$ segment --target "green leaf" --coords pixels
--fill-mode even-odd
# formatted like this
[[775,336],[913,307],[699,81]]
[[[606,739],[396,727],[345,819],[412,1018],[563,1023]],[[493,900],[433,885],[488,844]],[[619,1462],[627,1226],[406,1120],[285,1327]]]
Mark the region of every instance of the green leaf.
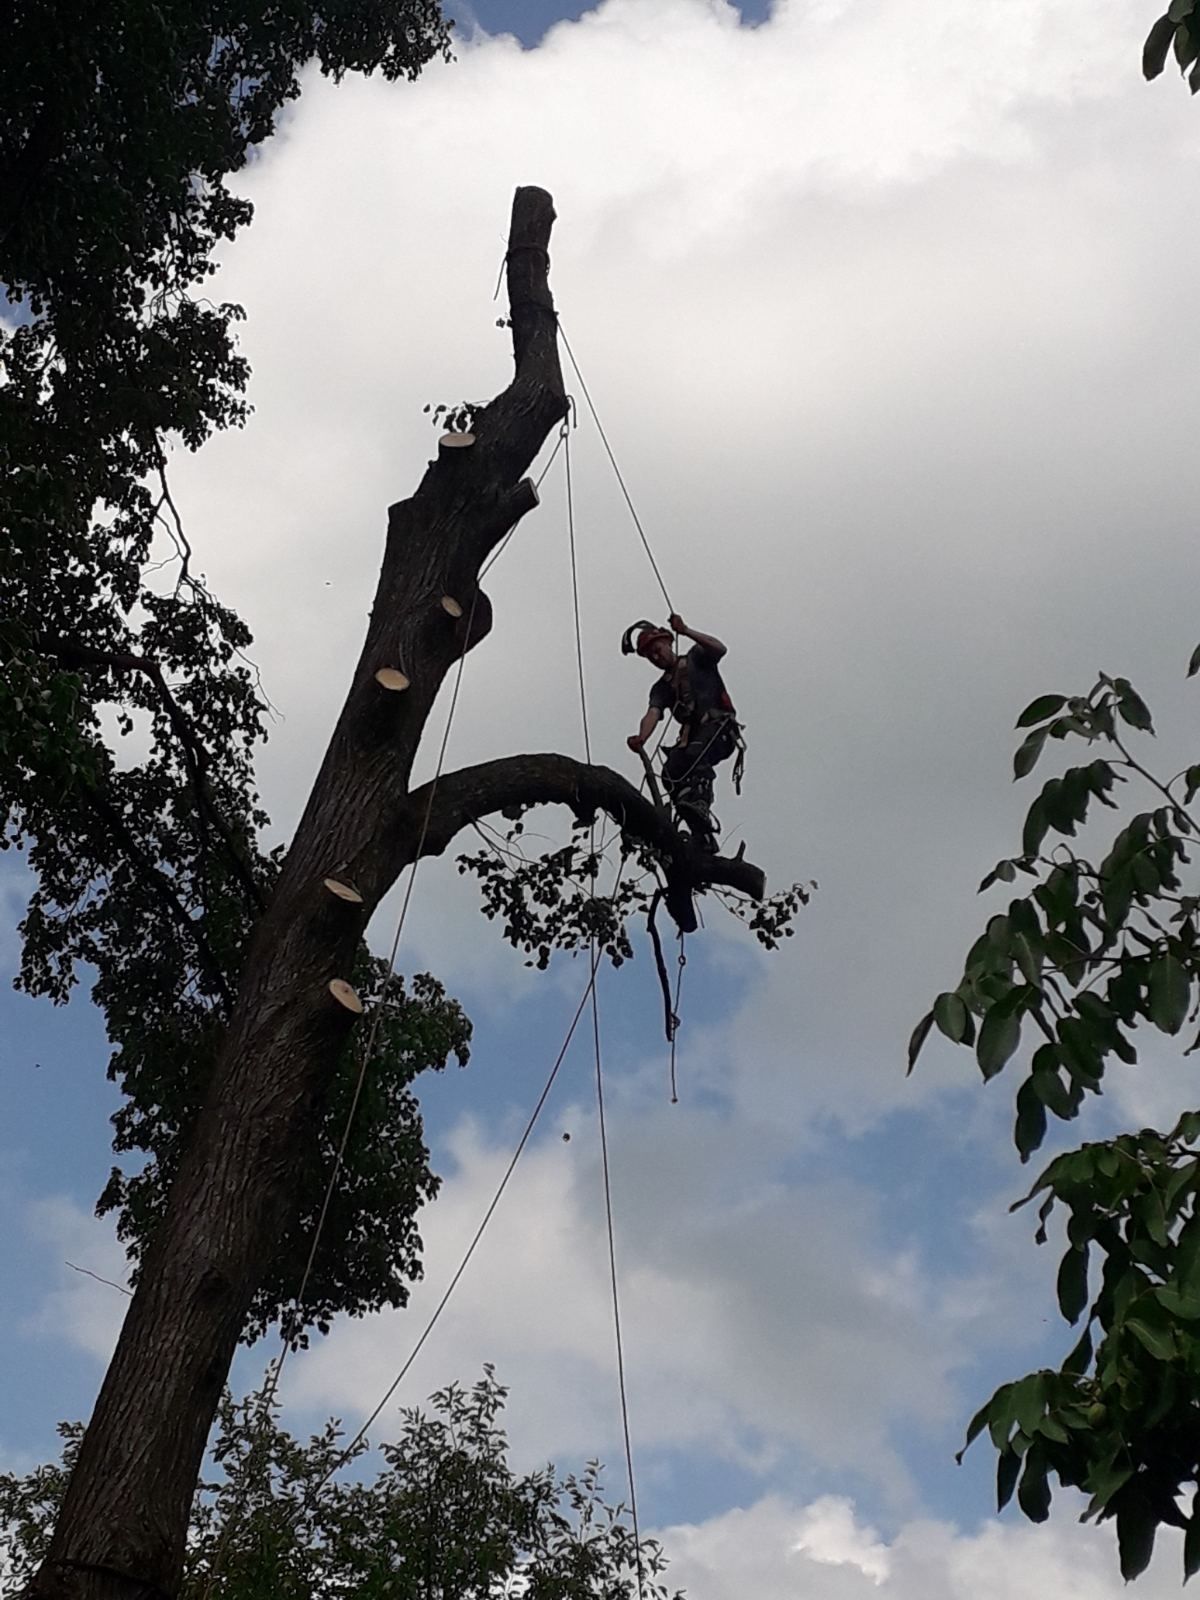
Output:
[[1093,1343],[1089,1324],[1085,1326],[1080,1339],[1063,1363],[1062,1370],[1066,1373],[1081,1375],[1086,1372],[1091,1362],[1093,1351]]
[[1027,814],[1023,830],[1022,843],[1022,853],[1028,857],[1037,856],[1049,827],[1049,822],[1040,796],[1032,804]]
[[1017,1493],[1018,1503],[1021,1509],[1030,1520],[1036,1523],[1044,1522],[1049,1515],[1051,1500],[1051,1491],[1047,1476],[1047,1465],[1042,1445],[1035,1442],[1026,1453],[1024,1467]]
[[1067,696],[1055,694],[1047,694],[1035,698],[1020,715],[1016,723],[1017,728],[1029,727],[1046,720],[1058,712],[1066,702]]
[[969,1423],[963,1447],[955,1456],[956,1463],[961,1465],[965,1452],[987,1423],[992,1403],[991,1399],[979,1409]]
[[1001,1511],[1011,1498],[1021,1470],[1021,1458],[1013,1449],[1005,1449],[1000,1453],[997,1463],[997,1510]]
[[933,1016],[940,1031],[954,1043],[962,1043],[967,1029],[967,1009],[961,997],[954,993],[943,993],[936,998],[933,1009]]
[[976,1045],[977,1060],[984,1078],[989,1079],[997,1074],[1016,1051],[1020,1043],[1021,1026],[1020,1019],[1007,1002],[997,1002],[988,1012],[982,1021]]
[[1163,1031],[1172,1035],[1178,1032],[1187,1018],[1190,1000],[1191,982],[1189,972],[1174,955],[1168,952],[1153,963],[1149,976],[1149,1010],[1152,1021]]
[[[1043,1046],[1048,1055],[1042,1058],[1043,1064],[1039,1064],[1036,1057],[1031,1080],[1034,1091],[1045,1107],[1061,1120],[1067,1120],[1075,1116],[1075,1106],[1069,1091],[1060,1078],[1052,1046]],[[1040,1049],[1037,1056],[1043,1056]],[[1050,1064],[1044,1064],[1048,1060]]]
[[911,1074],[917,1059],[934,1022],[934,1014],[931,1009],[917,1024],[910,1038],[908,1049],[908,1063],[906,1075]]
[[1026,1435],[1033,1437],[1044,1413],[1047,1395],[1047,1378],[1045,1372],[1036,1372],[1018,1381],[1013,1391],[1011,1403],[1019,1426]]
[[1169,1284],[1160,1287],[1155,1291],[1157,1299],[1170,1314],[1183,1320],[1200,1320],[1200,1293],[1187,1294]]
[[1171,0],[1167,14],[1171,21],[1178,23],[1191,14],[1195,5],[1195,0]]
[[1124,1325],[1157,1360],[1166,1361],[1173,1360],[1177,1353],[1175,1338],[1170,1329],[1161,1329],[1153,1327],[1140,1318],[1132,1317],[1126,1320]]
[[1063,1444],[1070,1444],[1070,1437],[1068,1431],[1056,1418],[1047,1414],[1040,1422],[1038,1426],[1038,1431],[1040,1435],[1056,1443]]
[[1036,989],[1041,984],[1041,952],[1040,947],[1035,948],[1033,941],[1026,934],[1018,934],[1013,942],[1013,952],[1019,969],[1026,982]]
[[1014,1131],[1014,1141],[1022,1163],[1027,1162],[1030,1156],[1040,1145],[1045,1137],[1047,1122],[1045,1105],[1037,1092],[1037,1086],[1032,1077],[1023,1083],[1016,1097],[1017,1114]]
[[[1165,13],[1153,25],[1144,43],[1142,63],[1143,74],[1147,81],[1152,80],[1162,73],[1175,31],[1175,23]],[[1196,654],[1200,654],[1199,646]]]
[[1131,1478],[1134,1469],[1128,1464],[1117,1465],[1115,1461],[1110,1460],[1105,1463],[1093,1466],[1089,1471],[1084,1487],[1093,1495],[1084,1516],[1091,1517],[1105,1508],[1116,1494]]
[[1128,1582],[1139,1576],[1147,1567],[1152,1556],[1157,1525],[1156,1517],[1147,1501],[1140,1495],[1128,1499],[1116,1513],[1118,1545],[1122,1577]]
[[1089,1250],[1086,1245],[1081,1249],[1069,1249],[1063,1256],[1057,1277],[1057,1296],[1062,1314],[1067,1321],[1074,1324],[1088,1304],[1088,1272]]
[[1046,741],[1046,734],[1051,732],[1046,728],[1037,728],[1018,748],[1013,758],[1013,783],[1020,778],[1027,778],[1037,765],[1038,755],[1042,755],[1042,748]]
[[[1198,644],[1191,655],[1187,671],[1187,676],[1192,678],[1200,669],[1200,644]],[[1164,63],[1165,61],[1165,51],[1164,53]]]

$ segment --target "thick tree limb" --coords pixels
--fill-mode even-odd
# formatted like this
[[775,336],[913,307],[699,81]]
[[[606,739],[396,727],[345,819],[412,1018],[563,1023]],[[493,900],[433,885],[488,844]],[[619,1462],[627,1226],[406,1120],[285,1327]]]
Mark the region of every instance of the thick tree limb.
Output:
[[400,830],[404,838],[415,840],[428,805],[429,815],[421,855],[441,855],[459,831],[476,819],[514,806],[565,804],[579,817],[589,819],[598,809],[606,812],[624,833],[657,850],[667,861],[668,877],[687,881],[694,889],[719,884],[761,901],[765,893],[765,874],[750,862],[718,856],[701,850],[627,780],[608,767],[586,764],[560,754],[544,753],[508,757],[455,771],[410,793]]
[[501,484],[513,486],[502,499],[490,524],[480,524],[472,533],[472,555],[480,563],[513,523],[537,502],[521,482],[548,431],[566,415],[568,406],[559,358],[557,315],[549,285],[549,240],[555,216],[551,195],[537,186],[523,186],[514,195],[506,263],[515,370],[511,384],[477,414],[473,425],[478,444],[462,467],[472,472],[487,469]]

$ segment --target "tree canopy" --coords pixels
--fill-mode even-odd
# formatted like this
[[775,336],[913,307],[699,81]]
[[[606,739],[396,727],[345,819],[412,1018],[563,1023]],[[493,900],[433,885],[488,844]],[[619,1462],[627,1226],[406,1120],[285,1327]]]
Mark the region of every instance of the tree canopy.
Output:
[[[384,1462],[373,1478],[337,1478],[339,1468],[355,1461],[361,1471],[368,1446],[360,1440],[349,1446],[333,1421],[305,1442],[290,1436],[260,1394],[222,1400],[214,1433],[211,1476],[200,1483],[193,1503],[181,1596],[186,1600],[308,1600],[314,1595],[372,1600],[496,1600],[522,1593],[531,1600],[631,1600],[638,1591],[638,1554],[646,1600],[666,1600],[663,1550],[653,1539],[636,1540],[624,1507],[606,1500],[600,1466],[593,1462],[580,1474],[558,1475],[551,1466],[521,1475],[512,1469],[502,1425],[506,1392],[488,1367],[470,1390],[454,1384],[432,1396],[430,1412],[407,1408],[398,1437],[378,1448]],[[17,1600],[45,1553],[83,1430],[79,1424],[64,1424],[62,1460],[25,1474],[0,1474],[0,1600]]]
[[[1071,1120],[1102,1087],[1112,1064],[1138,1061],[1137,1029],[1186,1040],[1200,1000],[1200,881],[1195,866],[1200,763],[1166,776],[1154,773],[1136,742],[1154,734],[1151,712],[1128,679],[1103,674],[1085,695],[1039,695],[1017,719],[1024,736],[1013,761],[1016,779],[1028,776],[1046,752],[1082,740],[1090,759],[1046,780],[1027,811],[1020,854],[999,862],[979,887],[1024,882],[1027,889],[991,918],[968,954],[958,987],[940,995],[911,1038],[910,1067],[932,1028],[972,1050],[985,1080],[1024,1062],[1016,1097],[1015,1144],[1024,1163],[1041,1147],[1050,1117]],[[1056,1281],[1060,1313],[1079,1330],[1061,1365],[1003,1384],[969,1424],[968,1443],[986,1429],[996,1449],[1000,1507],[1014,1494],[1027,1517],[1040,1522],[1050,1513],[1052,1477],[1090,1496],[1085,1516],[1116,1520],[1122,1574],[1131,1579],[1147,1567],[1160,1524],[1183,1528],[1185,1577],[1200,1566],[1200,1112],[1185,1108],[1165,1132],[1145,1127],[1053,1158],[1019,1206],[1038,1203],[1037,1241],[1045,1244],[1053,1213],[1065,1217],[1065,1247]],[[1123,806],[1125,785],[1151,802],[1140,812]],[[1103,827],[1103,810],[1116,812],[1114,835]],[[1027,1062],[1022,1048],[1032,1036],[1035,1045]],[[1200,670],[1199,648],[1188,671]]]
[[[298,92],[309,63],[335,80],[352,71],[407,79],[448,48],[448,27],[435,0],[339,0],[318,8],[298,0],[265,10],[230,0],[208,5],[109,3],[16,8],[0,64],[0,274],[16,319],[0,328],[0,527],[0,766],[1,846],[25,849],[35,886],[23,927],[22,987],[61,1002],[85,971],[115,1047],[109,1070],[128,1097],[115,1117],[115,1149],[150,1158],[114,1172],[101,1198],[137,1259],[143,1252],[209,1078],[250,930],[278,868],[260,842],[267,821],[253,781],[253,752],[266,733],[267,702],[249,659],[250,630],[202,581],[169,487],[169,455],[245,418],[248,369],[235,344],[240,308],[205,298],[217,246],[251,221],[251,206],[229,187]],[[361,1106],[304,1315],[323,1324],[334,1311],[403,1302],[405,1283],[419,1268],[414,1211],[435,1189],[409,1084],[419,1069],[466,1057],[470,1025],[433,979],[394,984],[375,1047],[380,1064]],[[303,1214],[257,1296],[246,1333],[259,1333],[294,1293],[359,1065],[350,1044],[306,1162]],[[378,995],[385,974],[363,956],[361,987]]]

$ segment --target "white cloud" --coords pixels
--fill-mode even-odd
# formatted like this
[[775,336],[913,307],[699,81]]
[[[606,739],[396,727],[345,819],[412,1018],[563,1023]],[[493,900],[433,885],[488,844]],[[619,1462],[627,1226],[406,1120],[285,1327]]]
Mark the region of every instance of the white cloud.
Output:
[[[750,1593],[758,1600],[1026,1600],[1031,1594],[1051,1596],[1058,1600],[1114,1600],[1128,1592],[1120,1577],[1111,1526],[1084,1527],[1059,1514],[1039,1528],[1017,1522],[985,1520],[975,1532],[964,1532],[948,1523],[925,1520],[907,1521],[889,1541],[858,1520],[852,1501],[828,1495],[802,1506],[772,1495],[744,1509],[734,1509],[702,1523],[671,1526],[658,1533],[670,1562],[667,1576],[672,1588],[683,1587],[691,1600],[741,1600]],[[1161,1536],[1155,1561],[1136,1586],[1140,1600],[1165,1600],[1180,1593],[1181,1562],[1179,1537],[1170,1531]]]
[[[920,1430],[943,1426],[965,1409],[954,1378],[998,1320],[1005,1326],[1004,1295],[989,1280],[1002,1255],[981,1234],[978,1271],[968,1283],[937,1274],[913,1241],[900,1253],[883,1243],[879,1202],[861,1187],[844,1181],[784,1184],[778,1167],[787,1142],[701,1111],[638,1104],[610,1110],[617,1245],[631,1412],[638,1451],[691,1450],[762,1473],[797,1449],[824,1469],[863,1473],[898,1503],[912,1506],[913,1487],[893,1445],[893,1430],[902,1423]],[[395,1404],[409,1404],[454,1377],[467,1377],[491,1361],[515,1395],[508,1425],[521,1458],[600,1453],[619,1460],[612,1323],[598,1153],[587,1105],[548,1111],[549,1131],[524,1156],[486,1236]],[[421,1222],[429,1274],[407,1311],[345,1324],[289,1370],[288,1402],[358,1420],[374,1408],[418,1335],[494,1192],[512,1147],[464,1124],[453,1139],[453,1166],[440,1199]]]

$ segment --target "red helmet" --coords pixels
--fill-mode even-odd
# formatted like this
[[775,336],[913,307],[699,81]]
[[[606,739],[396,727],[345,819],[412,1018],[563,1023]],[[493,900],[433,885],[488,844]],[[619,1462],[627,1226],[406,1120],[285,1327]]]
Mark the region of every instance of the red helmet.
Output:
[[639,656],[648,657],[653,646],[657,643],[665,643],[669,646],[673,646],[673,636],[670,631],[662,628],[655,627],[644,631],[637,637],[636,652]]
[[[641,620],[627,629],[622,639],[622,653],[627,654],[636,652],[639,656],[647,657],[655,644],[662,642],[674,647],[674,634],[668,629],[654,624],[646,620]],[[636,644],[632,637],[637,633]]]

